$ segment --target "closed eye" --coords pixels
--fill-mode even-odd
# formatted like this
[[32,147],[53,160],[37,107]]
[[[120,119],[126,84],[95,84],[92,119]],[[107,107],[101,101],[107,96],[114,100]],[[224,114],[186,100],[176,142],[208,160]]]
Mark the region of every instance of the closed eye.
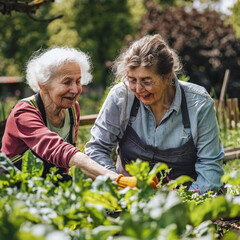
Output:
[[142,85],[147,86],[152,86],[153,84],[153,82],[151,81],[141,81]]
[[68,81],[64,81],[63,84],[66,85],[70,85],[71,83],[71,81],[69,79]]
[[133,84],[134,84],[138,81],[135,79],[128,79],[129,82]]

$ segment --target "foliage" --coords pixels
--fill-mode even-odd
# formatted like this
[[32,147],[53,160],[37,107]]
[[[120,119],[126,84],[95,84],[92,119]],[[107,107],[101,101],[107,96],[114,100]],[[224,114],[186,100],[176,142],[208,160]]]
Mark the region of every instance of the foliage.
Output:
[[[127,166],[128,170],[137,177],[140,188],[118,190],[117,185],[105,176],[98,176],[94,182],[90,179],[77,167],[71,168],[72,181],[56,183],[56,169],[45,178],[39,176],[42,169],[38,167],[32,168],[27,166],[28,170],[34,169],[34,173],[27,174],[15,170],[7,158],[1,153],[0,161],[10,173],[1,174],[0,182],[1,186],[0,191],[0,239],[39,239],[87,239],[91,240],[130,239],[144,239],[148,240],[167,239],[171,240],[178,239],[217,239],[218,235],[214,221],[219,218],[234,217],[240,215],[240,203],[233,195],[219,196],[210,192],[203,195],[187,191],[183,186],[176,190],[172,190],[165,186],[154,191],[148,183],[154,174],[167,168],[163,165],[158,165],[148,174],[149,167],[147,163],[139,160],[135,163]],[[232,178],[231,174],[225,177],[233,184],[238,184],[239,178]],[[24,159],[26,165],[39,163],[29,155],[34,163]]]
[[240,145],[240,137],[239,130],[237,130],[231,129],[233,130],[228,129],[224,130],[223,128],[220,128],[220,138],[222,143],[224,147],[225,148],[229,147],[238,146]]
[[111,62],[117,55],[118,51],[123,45],[125,36],[133,32],[131,20],[131,15],[128,8],[128,2],[125,0],[120,2],[116,0],[102,0],[104,1],[92,0],[78,1],[74,0],[68,1],[64,0],[59,4],[55,3],[56,7],[52,9],[52,13],[56,15],[56,12],[63,12],[64,18],[54,21],[48,25],[48,30],[50,37],[48,45],[63,45],[67,44],[80,49],[90,54],[93,61],[94,72],[93,72],[95,84],[101,85],[105,87],[109,82],[109,69]]
[[91,131],[90,133],[92,126],[90,125],[86,125],[88,126],[81,126],[79,127],[78,136],[77,146],[83,153],[84,151],[84,149],[85,143],[89,141],[91,137]]
[[38,18],[43,19],[52,17],[63,14],[63,18],[55,20],[50,23],[40,22],[36,22],[32,20],[25,14],[13,12],[12,16],[0,15],[0,47],[1,51],[0,58],[0,75],[15,75],[20,76],[24,75],[24,67],[26,62],[33,52],[41,48],[46,48],[55,45],[66,45],[72,47],[80,48],[83,52],[88,52],[92,58],[94,71],[94,80],[95,84],[106,86],[109,82],[110,78],[108,73],[111,62],[117,55],[119,49],[123,46],[126,35],[135,33],[132,25],[137,23],[130,21],[132,17],[128,7],[128,1],[109,0],[97,1],[87,0],[83,1],[71,0],[63,0],[60,2],[55,2],[50,5],[43,6],[37,12]]
[[210,92],[212,86],[219,97],[224,74],[226,69],[230,69],[231,73],[227,93],[232,97],[238,97],[238,94],[240,86],[238,81],[239,75],[239,64],[238,57],[240,53],[240,41],[235,36],[234,31],[231,25],[225,23],[226,17],[215,11],[208,8],[203,11],[203,12],[193,8],[181,6],[167,7],[162,8],[152,0],[149,0],[146,5],[147,7],[147,13],[143,16],[139,31],[141,37],[148,34],[160,33],[168,42],[171,47],[178,53],[182,61],[185,74],[190,77],[190,81],[202,85]]
[[81,114],[81,115],[85,115],[94,114],[98,113],[100,108],[102,104],[103,94],[104,90],[101,87],[97,88],[90,88],[87,86],[85,87],[84,85],[83,91],[79,97],[78,101],[80,106]]
[[240,0],[237,0],[232,10],[232,14],[231,16],[233,27],[235,31],[237,39],[238,38],[240,38],[240,18],[239,14],[240,10]]
[[[37,22],[32,20],[25,14],[13,12],[11,16],[5,15],[0,14],[0,47],[1,51],[0,58],[0,76],[23,76],[25,64],[28,59],[32,54],[33,52],[42,47],[45,48],[48,37],[46,33],[47,23]],[[50,6],[47,5],[40,8],[38,12],[38,18],[45,18],[48,14]]]

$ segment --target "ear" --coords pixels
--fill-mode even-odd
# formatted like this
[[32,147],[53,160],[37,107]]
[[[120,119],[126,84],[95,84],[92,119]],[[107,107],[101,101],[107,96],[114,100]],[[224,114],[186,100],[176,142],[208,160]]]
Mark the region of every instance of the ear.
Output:
[[166,78],[172,80],[173,78],[173,72],[168,73],[170,74],[166,74]]
[[165,74],[163,75],[163,79],[166,81],[171,81],[173,78],[173,73],[171,72],[167,74]]
[[43,84],[38,83],[38,85],[40,89],[41,92],[45,93],[47,90],[47,89],[46,85],[41,85]]

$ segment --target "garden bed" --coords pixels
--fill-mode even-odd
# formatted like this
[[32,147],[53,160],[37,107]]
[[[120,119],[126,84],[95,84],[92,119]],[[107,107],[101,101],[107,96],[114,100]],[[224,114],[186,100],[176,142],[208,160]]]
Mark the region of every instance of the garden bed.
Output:
[[230,231],[233,231],[237,233],[240,233],[240,217],[235,217],[237,218],[229,219],[219,219],[214,222],[214,223],[220,227]]

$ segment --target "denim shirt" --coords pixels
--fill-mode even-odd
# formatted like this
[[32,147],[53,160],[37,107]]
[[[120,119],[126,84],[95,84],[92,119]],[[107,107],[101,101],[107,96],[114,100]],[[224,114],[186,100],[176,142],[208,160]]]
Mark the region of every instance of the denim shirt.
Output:
[[[95,161],[109,169],[117,171],[110,156],[123,135],[129,120],[131,121],[131,125],[141,139],[145,144],[157,147],[161,150],[179,147],[188,141],[188,138],[192,135],[195,146],[197,150],[197,161],[195,166],[198,176],[196,181],[192,183],[189,190],[198,190],[201,194],[209,190],[216,190],[221,187],[220,179],[223,174],[223,170],[221,166],[221,161],[224,157],[224,151],[219,136],[219,132],[213,100],[204,88],[196,84],[175,80],[176,92],[175,97],[170,107],[162,119],[157,127],[154,116],[151,110],[150,106],[143,104],[140,100],[140,106],[137,115],[134,119],[129,119],[131,109],[135,96],[133,92],[122,82],[114,86],[110,91],[104,103],[97,119],[91,130],[92,137],[85,147],[85,152]],[[181,109],[181,92],[179,83],[184,88],[191,126],[191,130],[187,132],[183,129]]]

